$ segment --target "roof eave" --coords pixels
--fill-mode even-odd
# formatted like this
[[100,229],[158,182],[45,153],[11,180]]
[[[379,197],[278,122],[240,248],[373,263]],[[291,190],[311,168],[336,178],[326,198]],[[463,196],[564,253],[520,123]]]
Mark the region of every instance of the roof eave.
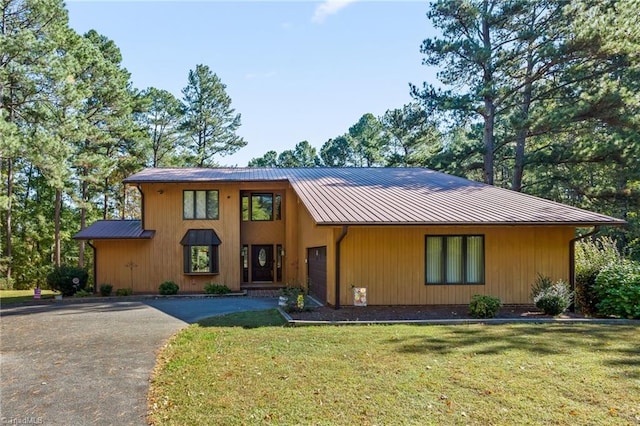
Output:
[[327,221],[315,222],[319,226],[421,226],[425,227],[430,226],[508,226],[571,226],[580,227],[603,226],[623,226],[628,223],[622,219],[618,221],[598,222],[563,222],[559,221],[547,222],[349,222]]
[[144,230],[140,235],[134,236],[78,236],[76,235],[71,238],[77,240],[138,240],[148,240],[152,239],[155,235],[155,230]]

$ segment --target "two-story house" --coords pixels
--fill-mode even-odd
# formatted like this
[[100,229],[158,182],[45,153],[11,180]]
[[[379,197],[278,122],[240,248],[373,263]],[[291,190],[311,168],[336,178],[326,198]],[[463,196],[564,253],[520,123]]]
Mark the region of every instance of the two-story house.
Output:
[[491,294],[508,304],[530,303],[529,292],[537,274],[569,281],[572,267],[571,250],[578,226],[622,225],[624,221],[551,201],[420,168],[308,168],[286,169],[239,168],[165,169],[146,169],[125,179],[125,183],[139,188],[142,201],[140,221],[99,221],[78,233],[74,238],[89,240],[95,251],[95,284],[110,283],[116,288],[132,287],[135,293],[157,293],[159,284],[169,279],[179,284],[181,293],[202,292],[206,282],[224,284],[234,290],[253,287],[307,286],[311,295],[331,305],[353,305],[352,287],[367,287],[369,305],[467,304],[473,294]]

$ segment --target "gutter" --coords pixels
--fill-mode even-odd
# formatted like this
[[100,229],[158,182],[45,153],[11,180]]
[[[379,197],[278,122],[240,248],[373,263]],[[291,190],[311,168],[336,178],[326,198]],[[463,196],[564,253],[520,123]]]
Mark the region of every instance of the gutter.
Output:
[[594,229],[586,234],[574,238],[570,240],[569,253],[569,278],[570,290],[574,296],[573,300],[569,308],[569,312],[575,312],[575,245],[576,241],[582,240],[588,237],[594,236],[596,234],[600,231],[600,226],[594,226]]
[[137,188],[141,195],[141,228],[144,232],[145,228],[146,230],[145,225],[145,210],[144,212],[145,206],[144,193],[141,188],[140,184],[135,184],[136,188]]
[[334,309],[340,309],[340,279],[341,261],[340,263],[341,255],[341,243],[347,234],[348,230],[348,225],[343,225],[341,234],[339,236],[336,242],[335,249],[335,298]]
[[94,284],[93,288],[94,290],[94,294],[96,294],[98,288],[97,277],[97,248],[92,244],[90,240],[87,240],[87,244],[92,248],[93,252],[93,278]]

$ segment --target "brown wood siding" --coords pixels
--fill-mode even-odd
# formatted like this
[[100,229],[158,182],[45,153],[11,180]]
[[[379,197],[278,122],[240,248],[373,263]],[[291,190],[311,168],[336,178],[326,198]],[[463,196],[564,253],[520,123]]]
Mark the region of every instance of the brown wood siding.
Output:
[[[353,305],[351,286],[368,287],[368,303],[372,305],[453,304],[468,304],[473,294],[488,294],[500,297],[503,303],[531,303],[529,299],[530,288],[538,273],[557,279],[569,280],[569,241],[575,235],[572,227],[362,227],[351,227],[342,243],[341,304]],[[485,235],[485,285],[425,285],[425,257],[424,235]]]
[[[133,288],[135,292],[140,293],[150,292],[145,289],[149,286],[147,276],[150,259],[149,255],[151,246],[151,240],[97,240],[93,243],[96,248],[98,257],[97,274],[97,286],[104,284],[109,284],[113,285],[113,294],[115,295],[117,289],[124,288]],[[154,291],[157,292],[158,283]]]
[[[205,284],[211,282],[226,285],[233,290],[240,290],[240,202],[238,185],[201,183],[189,184],[165,184],[142,184],[145,203],[145,228],[157,231],[152,241],[150,258],[154,260],[148,271],[148,281],[141,291],[148,292],[156,292],[160,283],[169,280],[175,281],[180,287],[181,293],[202,292]],[[219,247],[219,274],[207,275],[189,275],[183,273],[183,247],[179,242],[189,229],[213,229],[222,241]],[[203,190],[219,190],[219,220],[183,220],[183,193],[184,189]]]

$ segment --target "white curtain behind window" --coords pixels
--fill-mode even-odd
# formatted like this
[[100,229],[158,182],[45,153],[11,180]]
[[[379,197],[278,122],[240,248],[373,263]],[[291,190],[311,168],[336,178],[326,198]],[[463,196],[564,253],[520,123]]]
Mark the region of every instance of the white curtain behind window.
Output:
[[442,283],[442,275],[443,237],[427,237],[426,242],[427,247],[426,248],[426,282],[431,284]]
[[462,243],[463,241],[461,236],[447,237],[447,262],[446,267],[447,283],[462,283],[463,262]]
[[479,236],[469,236],[467,239],[467,250],[466,279],[467,283],[482,283],[484,274],[483,269],[484,264],[483,255],[483,237]]

